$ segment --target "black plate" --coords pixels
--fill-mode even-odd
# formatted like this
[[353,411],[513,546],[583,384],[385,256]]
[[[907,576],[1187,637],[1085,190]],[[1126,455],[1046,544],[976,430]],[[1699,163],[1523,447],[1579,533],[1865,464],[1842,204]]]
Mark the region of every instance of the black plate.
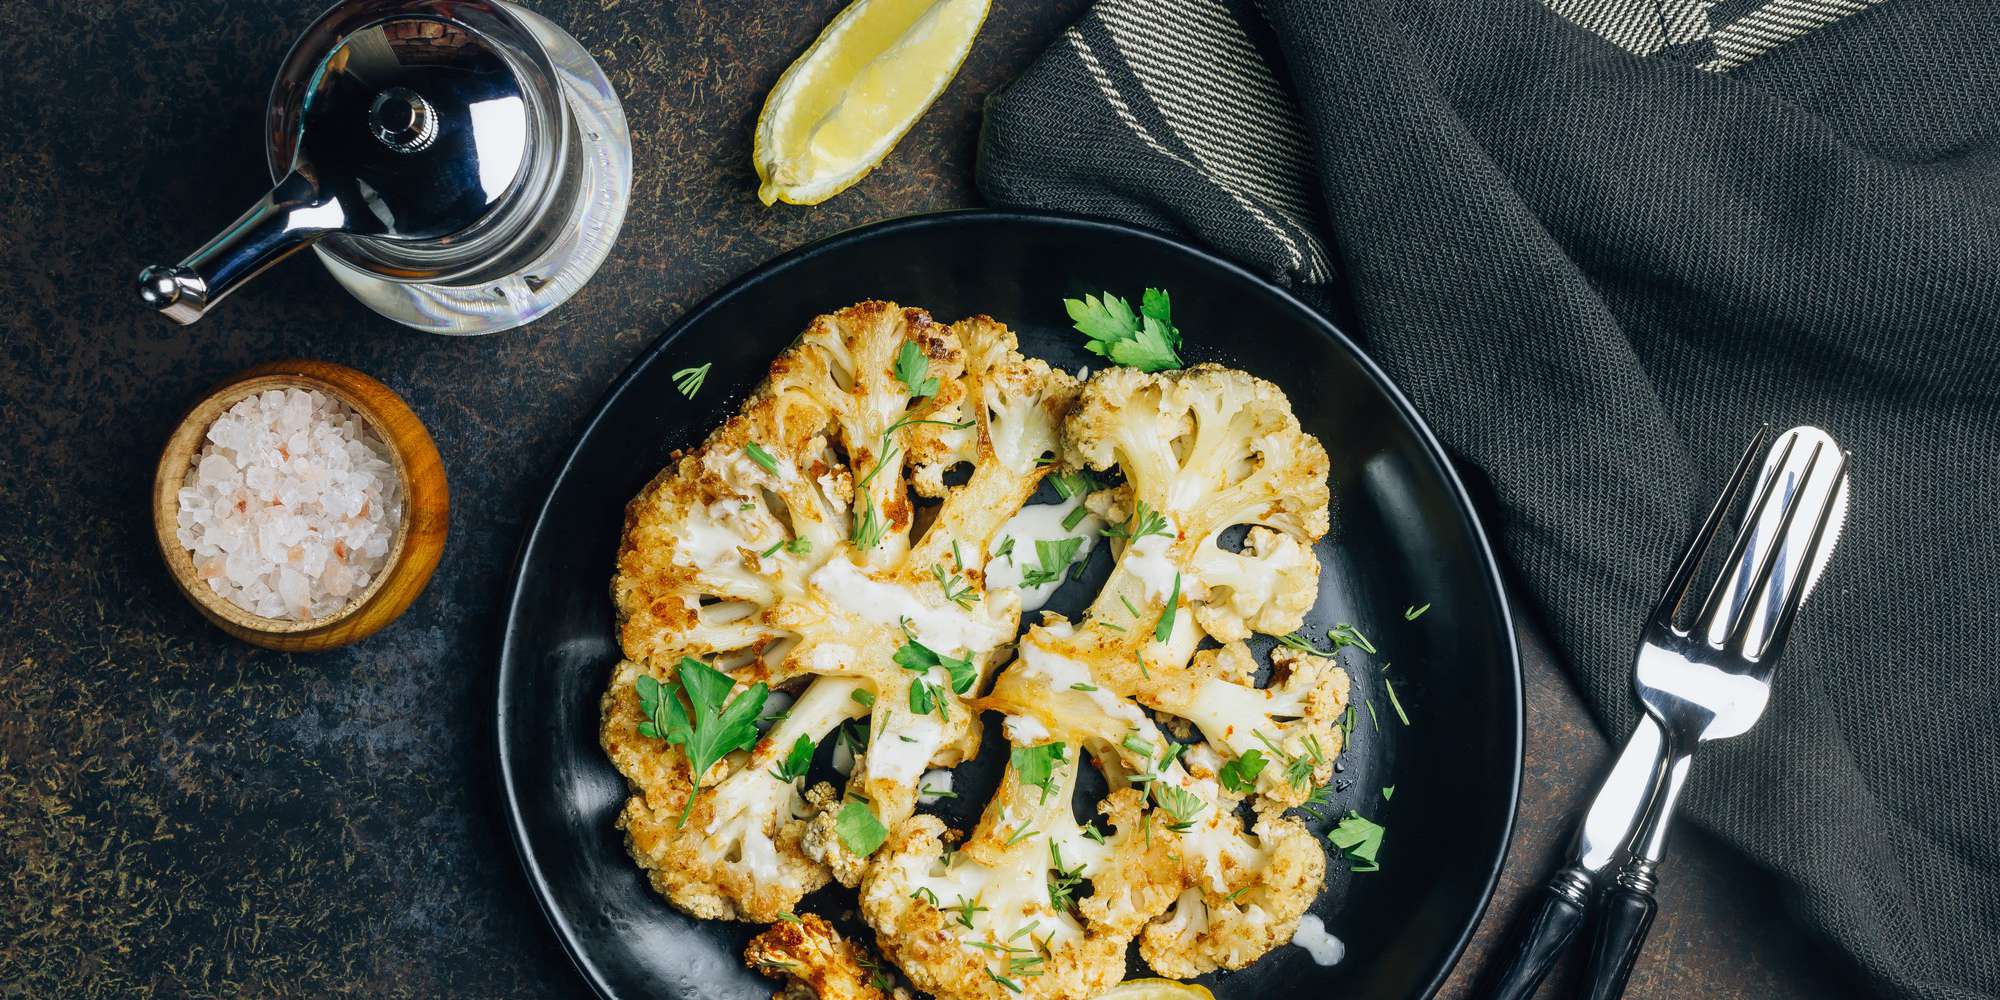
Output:
[[[1203,979],[1223,999],[1303,995],[1399,999],[1430,994],[1444,978],[1484,909],[1503,859],[1514,816],[1522,747],[1521,685],[1513,636],[1492,557],[1464,492],[1431,434],[1387,378],[1324,318],[1281,289],[1224,260],[1154,233],[1098,221],[1026,213],[966,212],[903,219],[850,232],[778,258],[721,291],[681,319],[616,382],[558,476],[522,550],[496,684],[499,761],[516,844],[534,891],[581,974],[603,997],[769,997],[773,985],[743,968],[739,952],[752,927],[688,919],[651,892],[611,824],[627,788],[598,746],[598,698],[617,656],[608,586],[623,506],[676,448],[695,445],[751,388],[771,359],[815,315],[872,297],[923,307],[946,322],[983,311],[1019,331],[1024,352],[1073,369],[1102,360],[1081,352],[1059,300],[1106,288],[1134,297],[1146,285],[1169,288],[1189,361],[1220,360],[1279,383],[1332,458],[1334,530],[1318,551],[1324,569],[1313,634],[1342,621],[1359,624],[1381,652],[1374,658],[1343,650],[1361,708],[1335,807],[1356,809],[1388,827],[1379,872],[1349,876],[1338,857],[1330,859],[1328,891],[1313,909],[1348,947],[1345,961],[1321,968],[1300,948],[1283,946],[1247,970]],[[696,402],[672,389],[671,372],[707,361],[715,364]],[[1410,724],[1400,721],[1385,689],[1383,662]],[[1405,608],[1427,603],[1428,613],[1406,622]],[[982,776],[960,776],[976,791]]]

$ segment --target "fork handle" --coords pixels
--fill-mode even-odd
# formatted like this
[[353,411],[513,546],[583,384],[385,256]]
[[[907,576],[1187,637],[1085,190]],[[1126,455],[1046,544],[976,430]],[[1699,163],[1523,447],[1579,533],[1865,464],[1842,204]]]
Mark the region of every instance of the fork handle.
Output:
[[1591,876],[1579,867],[1569,866],[1555,873],[1520,916],[1516,916],[1515,933],[1501,952],[1502,964],[1495,967],[1480,995],[1490,1000],[1530,1000],[1563,950],[1584,921],[1592,885]]
[[1631,973],[1657,911],[1657,903],[1651,891],[1653,881],[1650,872],[1634,873],[1629,867],[1603,895],[1597,928],[1591,951],[1585,996],[1590,1000],[1618,1000],[1624,993]]

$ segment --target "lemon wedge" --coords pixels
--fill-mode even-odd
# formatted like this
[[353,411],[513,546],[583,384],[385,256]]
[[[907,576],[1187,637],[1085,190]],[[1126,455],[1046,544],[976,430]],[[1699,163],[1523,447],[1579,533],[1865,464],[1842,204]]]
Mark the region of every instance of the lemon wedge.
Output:
[[990,0],[854,0],[780,77],[763,105],[754,135],[753,160],[760,180],[759,197],[763,203],[817,204],[852,185],[878,165],[949,83],[967,55],[989,9]]
[[1214,1000],[1211,991],[1199,986],[1160,978],[1149,978],[1126,981],[1100,996],[1098,1000]]

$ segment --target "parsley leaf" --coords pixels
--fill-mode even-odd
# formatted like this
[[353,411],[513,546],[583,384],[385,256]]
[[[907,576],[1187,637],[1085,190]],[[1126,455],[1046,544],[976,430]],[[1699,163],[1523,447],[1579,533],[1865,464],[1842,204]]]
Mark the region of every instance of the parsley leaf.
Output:
[[1010,764],[1022,784],[1041,789],[1044,802],[1052,792],[1056,765],[1064,761],[1066,748],[1062,741],[1037,746],[1013,748],[1010,755]]
[[1117,363],[1153,372],[1182,368],[1184,364],[1177,352],[1182,342],[1181,334],[1171,321],[1170,298],[1164,290],[1147,289],[1142,297],[1141,310],[1136,314],[1125,299],[1107,292],[1097,296],[1086,294],[1082,300],[1064,299],[1064,307],[1076,329],[1088,337],[1085,348]]
[[957,693],[966,694],[978,678],[970,656],[955,659],[936,652],[915,639],[906,629],[906,641],[894,654],[893,661],[905,669],[922,674],[934,667],[943,666],[949,674],[953,690]]
[[1022,585],[1031,587],[1044,585],[1061,579],[1074,559],[1083,539],[1078,536],[1054,540],[1041,539],[1035,542],[1036,551],[1039,567],[1028,568],[1023,572]]
[[808,770],[816,747],[811,737],[802,734],[794,744],[786,757],[771,774],[779,781],[790,782],[804,776]]
[[937,392],[939,385],[938,379],[927,376],[929,360],[921,348],[914,342],[904,341],[894,363],[894,375],[905,387],[913,397],[920,398],[931,396]]
[[1181,586],[1181,575],[1177,571],[1164,609],[1156,625],[1154,632],[1154,642],[1166,642],[1172,631],[1175,619]]
[[1136,503],[1134,512],[1125,524],[1106,527],[1102,532],[1105,537],[1124,538],[1130,541],[1137,541],[1150,535],[1173,536],[1173,531],[1165,517],[1148,506],[1145,501],[1141,500]]
[[1232,791],[1246,793],[1254,790],[1257,778],[1269,762],[1262,752],[1253,748],[1245,751],[1242,756],[1224,763],[1218,775],[1222,786]]
[[679,822],[684,825],[700,788],[700,779],[714,763],[733,751],[751,749],[759,739],[756,723],[770,690],[764,682],[753,684],[733,700],[727,698],[735,683],[728,675],[694,658],[682,657],[674,678],[664,683],[643,674],[634,683],[646,719],[637,726],[640,735],[680,746],[688,757],[695,784]]
[[684,397],[691,399],[700,391],[712,366],[713,362],[694,367],[684,368],[673,373],[671,378],[677,389]]
[[1334,829],[1328,833],[1328,839],[1336,847],[1342,849],[1355,872],[1369,872],[1379,870],[1378,853],[1386,831],[1384,827],[1361,816],[1351,809]]
[[888,831],[867,805],[857,800],[848,800],[836,818],[835,828],[838,838],[846,848],[861,858],[871,855],[885,842]]

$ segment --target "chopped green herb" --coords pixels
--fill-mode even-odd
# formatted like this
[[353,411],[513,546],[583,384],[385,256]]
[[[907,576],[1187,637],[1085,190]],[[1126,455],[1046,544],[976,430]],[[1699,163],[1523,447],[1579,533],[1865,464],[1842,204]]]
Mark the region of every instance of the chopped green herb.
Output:
[[1257,778],[1269,762],[1262,752],[1253,748],[1247,750],[1239,757],[1224,764],[1217,775],[1223,787],[1235,792],[1246,793],[1254,790]]
[[756,442],[752,441],[745,444],[744,451],[748,456],[766,471],[774,475],[778,473],[778,465],[776,459]]
[[788,923],[797,924],[801,924],[804,922],[795,914],[786,912],[782,912],[778,914],[779,919]]
[[894,654],[893,661],[905,669],[922,674],[934,667],[944,666],[950,677],[952,689],[957,693],[966,694],[977,680],[977,672],[969,656],[962,658],[952,658],[936,652],[915,639],[905,626],[906,641]]
[[1020,984],[989,969],[984,970],[991,980],[1015,993],[1019,993],[1024,990]]
[[977,913],[986,912],[988,908],[978,905],[976,899],[968,900],[961,896],[958,904],[952,907],[942,908],[957,914],[957,921],[963,926],[969,929],[974,927],[973,918]]
[[811,550],[811,540],[804,537],[797,537],[785,543],[784,548],[790,553],[796,555],[808,554]]
[[1336,649],[1351,645],[1370,655],[1376,655],[1378,651],[1368,639],[1352,624],[1340,623],[1327,633],[1327,638],[1334,643]]
[[804,776],[809,768],[815,749],[815,744],[810,736],[801,735],[792,747],[787,756],[771,773],[778,781],[791,782]]
[[1087,508],[1079,505],[1067,513],[1061,523],[1064,531],[1073,531],[1090,513]]
[[644,720],[637,725],[638,734],[681,746],[688,757],[694,785],[679,821],[684,826],[700,787],[700,779],[714,763],[733,751],[751,749],[758,740],[756,723],[770,690],[764,682],[754,684],[732,700],[728,697],[735,683],[728,675],[694,658],[682,657],[674,678],[663,684],[649,675],[640,675],[634,682]]
[[712,367],[712,362],[675,371],[671,378],[677,389],[684,397],[691,399],[701,390]]
[[1403,725],[1410,726],[1410,721],[1397,695],[1391,679],[1384,677],[1385,689],[1392,705]]
[[1081,827],[1083,835],[1097,843],[1101,844],[1105,843],[1105,834],[1090,823]]
[[1061,856],[1059,844],[1051,837],[1049,844],[1053,874],[1049,887],[1051,906],[1059,912],[1068,910],[1072,906],[1076,887],[1083,881],[1082,866],[1065,866]]
[[893,369],[894,375],[916,399],[935,395],[939,386],[938,378],[928,377],[929,358],[915,342],[905,341],[899,350]]
[[1226,901],[1232,903],[1237,901],[1255,887],[1254,885],[1248,885],[1233,891],[1225,897]]
[[1373,731],[1380,733],[1379,719],[1373,704],[1372,699],[1366,702]]
[[980,600],[980,594],[968,583],[964,582],[957,573],[948,573],[942,564],[933,566],[933,575],[947,599],[962,609],[968,609]]
[[908,694],[910,710],[920,716],[935,711],[941,720],[948,719],[947,699],[943,695],[942,691],[934,688],[922,678],[918,677],[911,680]]
[[1078,691],[1091,692],[1099,690],[1095,685],[1083,682],[1076,682],[1071,685],[1069,689]]
[[1130,615],[1136,620],[1141,614],[1125,595],[1120,594],[1119,598]]
[[1014,833],[1002,845],[1010,847],[1037,832],[1033,828],[1024,823],[1018,825]]
[[872,709],[876,699],[875,695],[870,691],[863,689],[856,689],[850,692],[851,699],[866,708]]
[[1022,582],[1024,586],[1039,586],[1059,580],[1068,569],[1082,543],[1082,538],[1069,537],[1057,540],[1039,540],[1035,542],[1037,558],[1040,564],[1038,568],[1030,568],[1023,573]]
[[1311,782],[1318,768],[1325,760],[1324,751],[1315,734],[1307,733],[1304,740],[1306,753],[1289,757],[1286,761],[1286,779],[1288,783],[1298,787],[1305,787]]
[[1391,800],[1396,789],[1395,785],[1390,785],[1382,787],[1381,792],[1382,798],[1386,801]]
[[1100,481],[1089,469],[1078,469],[1074,471],[1057,472],[1051,475],[1050,482],[1060,497],[1066,500],[1089,494],[1103,487]]
[[1021,784],[1041,789],[1043,802],[1052,793],[1055,780],[1055,766],[1065,761],[1066,746],[1062,741],[1029,747],[1016,747],[1011,750],[1010,763]]
[[1092,624],[1096,626],[1116,632],[1123,633],[1127,631],[1125,627],[1114,624],[1108,621],[1093,619]]
[[1086,294],[1082,300],[1063,299],[1064,307],[1075,328],[1087,337],[1085,348],[1116,363],[1154,372],[1183,368],[1184,364],[1177,353],[1182,341],[1181,334],[1171,321],[1170,298],[1164,290],[1148,288],[1142,297],[1140,310],[1136,313],[1125,299],[1107,292],[1094,296]]
[[1154,631],[1154,642],[1165,642],[1171,634],[1173,628],[1181,586],[1181,575],[1176,572],[1170,593]]
[[781,541],[774,544],[760,553],[760,558],[768,558],[785,546],[785,542]]
[[1351,810],[1327,836],[1329,841],[1344,852],[1355,872],[1368,872],[1379,870],[1378,855],[1385,833],[1385,828]]
[[1277,637],[1277,642],[1286,647],[1322,657],[1332,657],[1338,649],[1322,650],[1315,646],[1299,632],[1293,634]]
[[993,558],[1000,558],[1004,557],[1008,558],[1011,564],[1015,540],[1011,536],[1003,537],[999,545],[993,552]]
[[872,549],[881,543],[883,528],[872,502],[868,497],[862,497],[859,516],[854,520],[850,540],[857,548],[864,550]]
[[1154,756],[1154,748],[1143,739],[1138,731],[1134,731],[1127,734],[1121,742],[1121,746],[1139,756],[1149,760]]
[[1151,784],[1151,794],[1154,802],[1175,821],[1168,827],[1178,832],[1183,832],[1191,827],[1193,818],[1206,807],[1206,803],[1195,793],[1166,781],[1156,781]]
[[939,906],[939,902],[938,898],[932,890],[927,887],[920,887],[911,893],[910,898],[926,901],[934,907]]
[[1107,527],[1102,533],[1107,537],[1122,538],[1134,542],[1154,534],[1172,538],[1173,531],[1165,517],[1151,508],[1142,500],[1136,503],[1135,511],[1124,524]]
[[957,539],[952,539],[951,546],[955,567],[958,572],[963,572],[965,567],[959,543]]
[[1431,603],[1426,603],[1420,606],[1407,608],[1404,614],[1406,621],[1413,621],[1428,611],[1431,607]]
[[868,806],[858,801],[849,800],[843,807],[836,820],[835,828],[838,838],[848,850],[861,857],[872,855],[879,848],[886,838],[888,831]]

